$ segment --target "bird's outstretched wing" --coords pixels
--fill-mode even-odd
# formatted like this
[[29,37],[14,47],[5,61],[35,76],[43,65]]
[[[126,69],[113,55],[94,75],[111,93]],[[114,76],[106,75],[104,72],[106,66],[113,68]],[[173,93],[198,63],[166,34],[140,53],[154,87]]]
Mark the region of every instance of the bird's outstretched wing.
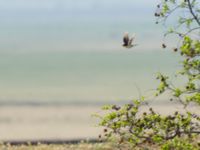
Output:
[[135,37],[131,37],[131,38],[128,43],[128,45],[132,45],[134,38]]

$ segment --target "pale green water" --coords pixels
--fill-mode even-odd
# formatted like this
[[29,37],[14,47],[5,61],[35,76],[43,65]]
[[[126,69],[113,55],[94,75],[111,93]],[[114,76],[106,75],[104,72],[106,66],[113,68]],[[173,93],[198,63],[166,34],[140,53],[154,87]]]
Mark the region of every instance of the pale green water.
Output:
[[156,88],[157,83],[155,79],[155,76],[158,71],[164,72],[172,74],[179,67],[178,63],[179,57],[172,52],[160,51],[152,51],[140,52],[132,50],[122,50],[121,51],[101,52],[85,51],[87,52],[45,52],[41,53],[37,52],[12,54],[4,54],[0,56],[0,84],[0,95],[2,101],[25,101],[29,102],[32,100],[35,102],[61,101],[68,102],[95,103],[95,101],[120,100],[131,99],[131,98],[139,95],[136,87],[139,87],[144,94],[148,90]]

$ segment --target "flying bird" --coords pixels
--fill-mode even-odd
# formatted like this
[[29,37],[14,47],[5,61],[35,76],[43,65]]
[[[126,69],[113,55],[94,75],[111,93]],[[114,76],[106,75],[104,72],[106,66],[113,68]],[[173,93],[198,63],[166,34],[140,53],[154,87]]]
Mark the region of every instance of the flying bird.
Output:
[[127,32],[124,34],[123,41],[123,47],[127,48],[131,48],[137,45],[138,44],[133,44],[134,37],[129,38],[129,34]]

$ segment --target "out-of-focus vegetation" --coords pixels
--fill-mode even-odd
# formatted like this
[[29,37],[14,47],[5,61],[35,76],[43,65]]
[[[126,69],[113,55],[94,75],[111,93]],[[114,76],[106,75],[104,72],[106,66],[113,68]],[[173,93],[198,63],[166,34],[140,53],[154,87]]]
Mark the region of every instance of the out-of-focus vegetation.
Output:
[[[155,91],[155,97],[167,92],[172,94],[167,100],[178,102],[182,107],[181,111],[170,112],[170,115],[162,115],[149,106],[147,100],[146,102],[145,97],[141,97],[132,101],[131,103],[122,106],[112,105],[108,105],[102,108],[106,112],[104,116],[97,115],[101,120],[99,125],[105,127],[104,131],[98,138],[116,142],[121,149],[123,149],[123,145],[129,146],[129,148],[140,148],[151,149],[149,145],[155,146],[156,148],[166,150],[200,150],[200,117],[198,112],[192,112],[188,109],[190,105],[194,105],[200,109],[200,2],[196,0],[162,0],[157,6],[155,16],[157,19],[156,24],[163,23],[165,27],[169,26],[168,30],[164,35],[165,39],[170,34],[177,36],[177,44],[173,49],[174,53],[178,53],[182,56],[182,60],[181,64],[182,68],[175,76],[178,79],[183,77],[186,79],[186,83],[184,83],[178,87],[172,83],[167,75],[158,72],[157,79],[159,83],[158,87]],[[177,22],[168,23],[168,19],[173,16]],[[145,105],[150,109],[145,111],[140,108]],[[167,43],[162,44],[163,49],[168,49]]]
[[78,144],[47,144],[41,144],[33,145],[29,144],[23,145],[18,145],[2,144],[0,145],[0,149],[3,150],[113,150],[113,148],[111,144],[97,143],[94,144],[90,143],[80,143]]
[[[104,143],[105,142],[99,143],[92,143],[83,142],[76,144],[38,144],[34,145],[30,144],[10,145],[11,144],[0,144],[0,149],[3,150],[119,150],[121,148],[128,150],[129,148],[127,144],[123,144],[119,146],[117,143],[112,142],[108,142]],[[157,149],[159,148],[154,145],[146,145],[146,147],[149,147],[151,149]],[[138,148],[134,148],[134,150],[139,150],[140,148],[139,146]]]

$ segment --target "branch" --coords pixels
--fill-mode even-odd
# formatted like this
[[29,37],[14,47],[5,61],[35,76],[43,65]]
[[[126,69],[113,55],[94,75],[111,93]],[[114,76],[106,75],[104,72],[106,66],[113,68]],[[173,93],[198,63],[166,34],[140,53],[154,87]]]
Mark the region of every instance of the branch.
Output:
[[190,0],[187,0],[190,12],[196,21],[199,26],[200,26],[200,21],[197,17],[193,10]]
[[169,140],[175,138],[176,136],[180,136],[182,134],[200,134],[200,131],[191,131],[185,132],[187,131],[181,131],[178,129],[177,129],[174,134],[174,135],[167,137],[164,139]]
[[188,134],[200,134],[200,131],[191,131],[187,132],[180,132],[182,133],[185,134],[183,133]]

